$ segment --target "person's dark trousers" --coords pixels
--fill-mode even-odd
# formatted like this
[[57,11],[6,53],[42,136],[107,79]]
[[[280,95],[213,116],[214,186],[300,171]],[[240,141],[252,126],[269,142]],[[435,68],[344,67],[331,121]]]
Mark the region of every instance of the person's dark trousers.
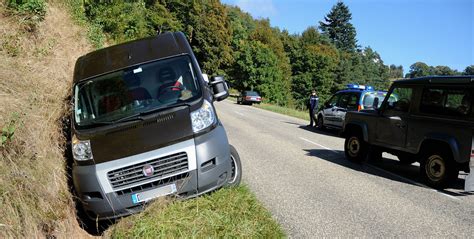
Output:
[[314,113],[314,109],[310,109],[309,111],[310,117],[310,126],[313,126],[313,122],[315,126],[317,123],[316,118]]

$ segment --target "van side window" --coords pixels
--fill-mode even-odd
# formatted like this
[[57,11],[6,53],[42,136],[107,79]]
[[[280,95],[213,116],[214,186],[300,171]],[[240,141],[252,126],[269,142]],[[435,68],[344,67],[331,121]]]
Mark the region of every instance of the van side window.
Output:
[[445,115],[450,116],[465,116],[469,114],[471,110],[472,95],[470,91],[465,89],[434,88],[425,88],[423,92],[422,99],[420,106],[420,112],[424,113],[433,114]]
[[412,94],[413,91],[412,88],[408,88],[396,87],[398,88],[394,88],[389,97],[389,99],[387,102],[387,110],[392,111],[404,112],[408,112],[411,104]]

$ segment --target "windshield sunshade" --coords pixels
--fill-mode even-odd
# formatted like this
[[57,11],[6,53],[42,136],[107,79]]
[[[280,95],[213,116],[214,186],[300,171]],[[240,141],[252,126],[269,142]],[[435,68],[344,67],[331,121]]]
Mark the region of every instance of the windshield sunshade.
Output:
[[82,126],[101,125],[114,122],[127,117],[132,117],[143,112],[150,112],[157,109],[185,103],[196,99],[201,95],[194,71],[190,60],[188,56],[181,56],[168,59],[162,60],[133,67],[108,74],[75,85],[75,121],[78,126]]

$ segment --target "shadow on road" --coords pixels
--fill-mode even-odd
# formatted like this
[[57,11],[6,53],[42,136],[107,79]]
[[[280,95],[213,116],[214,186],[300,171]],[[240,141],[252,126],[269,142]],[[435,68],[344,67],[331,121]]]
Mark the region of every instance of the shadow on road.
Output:
[[340,132],[340,130],[334,129],[321,129],[314,127],[310,127],[312,126],[298,124],[291,122],[283,122],[289,124],[299,125],[299,128],[302,129],[312,132],[328,136],[343,138]]
[[[381,160],[368,162],[359,164],[348,161],[344,156],[344,152],[339,150],[315,149],[305,149],[307,155],[316,157],[341,166],[357,171],[388,179],[399,182],[416,186],[421,186],[420,184],[424,185],[419,174],[419,166],[413,165],[403,165],[397,160],[385,158]],[[447,190],[439,190],[439,191],[452,196],[466,196],[471,194],[462,192],[458,192],[463,190],[464,186],[464,180],[459,178],[452,183]]]

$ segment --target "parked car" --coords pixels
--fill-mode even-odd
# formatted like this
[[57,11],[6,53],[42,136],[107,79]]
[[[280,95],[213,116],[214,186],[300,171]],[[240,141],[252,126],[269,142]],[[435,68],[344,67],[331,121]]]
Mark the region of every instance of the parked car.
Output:
[[119,217],[140,211],[146,202],[165,195],[174,195],[185,198],[192,197],[226,186],[237,186],[241,179],[241,165],[239,156],[235,148],[229,145],[224,127],[220,122],[213,104],[226,98],[229,93],[223,77],[213,77],[207,82],[203,77],[196,58],[183,33],[166,33],[158,36],[138,40],[95,51],[81,57],[76,61],[72,91],[71,139],[73,163],[72,174],[75,191],[88,217],[99,220]]
[[[367,157],[375,160],[380,158],[383,151],[399,156],[400,162],[410,164],[416,161],[420,162],[420,173],[427,184],[436,187],[444,187],[451,181],[457,178],[460,170],[473,173],[474,167],[474,113],[472,109],[474,90],[474,76],[448,76],[444,77],[427,77],[415,79],[395,81],[380,107],[373,110],[347,113],[343,131],[346,138],[345,143],[345,154],[347,159],[354,161],[364,161]],[[470,190],[474,190],[474,178],[470,175],[466,181],[466,185],[472,185]]]
[[375,101],[379,107],[382,102],[382,100],[388,92],[384,91],[376,91],[372,86],[368,86],[353,84],[348,84],[346,89],[337,92],[326,102],[321,106],[317,114],[317,126],[321,129],[328,127],[341,129],[343,127],[345,116],[347,112],[364,110],[368,109],[372,109]]
[[237,104],[247,104],[251,105],[254,103],[260,104],[262,100],[262,98],[257,92],[253,91],[244,91],[240,93],[240,94],[237,98]]

